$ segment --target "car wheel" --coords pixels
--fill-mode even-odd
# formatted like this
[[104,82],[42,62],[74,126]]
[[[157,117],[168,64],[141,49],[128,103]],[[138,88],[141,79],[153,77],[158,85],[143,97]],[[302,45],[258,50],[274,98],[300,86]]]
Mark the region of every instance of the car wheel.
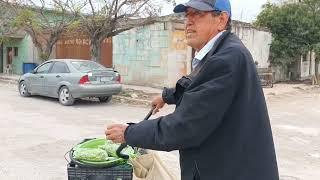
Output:
[[31,95],[28,91],[25,81],[21,81],[19,84],[19,92],[21,96],[25,97],[29,97]]
[[60,89],[59,94],[59,102],[63,105],[68,106],[73,105],[73,104],[75,100],[72,96],[72,95],[69,90],[68,87],[64,86]]
[[99,101],[105,103],[107,103],[111,101],[112,97],[113,96],[108,96],[104,97],[99,97]]

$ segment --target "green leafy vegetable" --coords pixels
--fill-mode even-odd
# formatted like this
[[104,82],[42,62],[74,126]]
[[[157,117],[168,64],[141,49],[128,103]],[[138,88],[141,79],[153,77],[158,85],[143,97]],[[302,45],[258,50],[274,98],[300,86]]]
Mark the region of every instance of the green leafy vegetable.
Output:
[[80,160],[99,162],[108,160],[108,156],[107,152],[101,149],[95,148],[78,148],[74,153],[73,155],[75,159]]
[[[100,148],[104,150],[108,153],[109,156],[114,157],[118,157],[116,153],[117,150],[120,145],[120,144],[113,143],[112,141],[107,140],[106,144],[104,145],[99,146],[99,148]],[[129,157],[133,157],[135,153],[133,148],[129,146],[128,146],[121,151],[123,155],[124,154],[129,155]]]
[[[113,142],[104,138],[99,138],[95,139],[89,140],[80,144],[79,144],[73,148],[73,158],[84,163],[89,165],[93,165],[99,167],[107,167],[126,164],[129,164],[127,160],[121,158],[116,155],[116,152],[120,144],[113,143]],[[136,154],[133,148],[129,146],[126,147],[126,148],[122,150],[122,154],[124,154],[128,155],[132,159],[139,155],[137,154]]]

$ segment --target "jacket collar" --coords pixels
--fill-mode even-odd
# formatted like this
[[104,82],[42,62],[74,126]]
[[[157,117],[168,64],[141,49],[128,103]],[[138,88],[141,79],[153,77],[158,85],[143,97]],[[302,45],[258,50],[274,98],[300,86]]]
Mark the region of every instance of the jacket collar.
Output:
[[207,57],[209,57],[216,53],[216,52],[220,47],[223,43],[223,42],[226,38],[227,37],[229,36],[231,32],[229,31],[231,30],[226,30],[228,31],[223,32],[223,34],[219,37],[210,51],[208,52]]
[[229,36],[231,32],[229,30],[224,32],[223,33],[217,40],[212,48],[203,59],[203,60],[199,62],[199,64],[195,67],[197,68],[193,69],[189,76],[189,77],[193,77],[197,75],[195,74],[198,74],[207,60],[207,57],[209,57],[216,53],[223,43],[225,39]]

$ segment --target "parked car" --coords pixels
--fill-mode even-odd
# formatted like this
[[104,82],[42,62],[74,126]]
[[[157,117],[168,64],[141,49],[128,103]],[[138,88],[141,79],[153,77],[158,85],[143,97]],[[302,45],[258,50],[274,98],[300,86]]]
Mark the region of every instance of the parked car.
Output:
[[54,59],[45,62],[35,68],[32,72],[22,75],[19,80],[19,92],[21,96],[25,97],[33,95],[38,95],[56,98],[58,98],[60,103],[67,106],[73,104],[76,99],[87,97],[95,97],[99,98],[100,102],[109,102],[112,96],[120,93],[122,89],[121,81],[121,77],[119,73],[111,68],[107,68],[93,61],[73,59]]

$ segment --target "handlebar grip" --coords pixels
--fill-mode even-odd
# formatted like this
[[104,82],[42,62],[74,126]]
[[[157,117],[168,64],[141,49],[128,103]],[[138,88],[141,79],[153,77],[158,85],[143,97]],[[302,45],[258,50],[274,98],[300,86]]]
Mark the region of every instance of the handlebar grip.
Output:
[[120,145],[116,151],[116,155],[121,158],[125,159],[129,159],[129,156],[125,154],[122,154],[121,151],[128,146],[126,145],[128,144],[124,143]]

